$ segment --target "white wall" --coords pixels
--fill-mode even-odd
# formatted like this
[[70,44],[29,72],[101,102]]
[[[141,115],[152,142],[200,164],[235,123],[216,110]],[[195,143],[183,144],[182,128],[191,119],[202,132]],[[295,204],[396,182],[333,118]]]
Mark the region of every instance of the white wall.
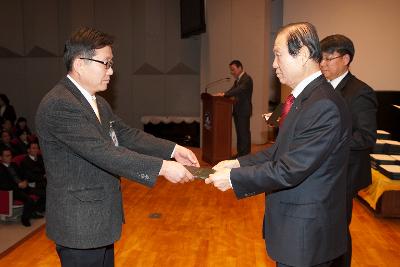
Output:
[[[270,77],[269,71],[270,43],[270,17],[269,12],[271,4],[269,0],[253,0],[249,1],[231,0],[220,0],[218,1],[207,1],[206,10],[206,16],[207,32],[201,36],[201,63],[200,78],[201,92],[203,92],[207,83],[221,78],[230,76],[228,64],[234,59],[239,59],[242,63],[246,72],[248,72],[253,78],[253,114],[251,121],[252,143],[265,143],[267,136],[267,127],[260,114],[267,112],[268,108],[268,96]],[[209,92],[213,93],[221,91],[225,91],[231,87],[233,82],[221,84],[208,90]],[[235,132],[233,129],[233,145],[236,146],[236,139]]]
[[356,76],[370,85],[376,90],[400,91],[399,67],[400,57],[399,51],[400,37],[400,1],[396,0],[337,0],[333,1],[311,0],[284,0],[283,15],[284,24],[301,21],[307,21],[316,26],[320,39],[332,34],[343,34],[349,37],[354,42],[356,53],[350,69]]

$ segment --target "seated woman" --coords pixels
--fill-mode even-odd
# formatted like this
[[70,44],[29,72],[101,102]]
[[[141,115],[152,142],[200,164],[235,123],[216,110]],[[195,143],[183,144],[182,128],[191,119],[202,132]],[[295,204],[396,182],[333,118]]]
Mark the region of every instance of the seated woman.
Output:
[[21,131],[25,131],[28,135],[31,135],[31,132],[29,126],[28,128],[27,119],[24,117],[19,117],[15,125],[15,131],[17,132]]

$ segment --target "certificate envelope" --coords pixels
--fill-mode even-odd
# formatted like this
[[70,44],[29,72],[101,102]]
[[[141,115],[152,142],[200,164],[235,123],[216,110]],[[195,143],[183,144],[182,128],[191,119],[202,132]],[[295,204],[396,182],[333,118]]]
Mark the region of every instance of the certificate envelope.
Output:
[[194,177],[200,179],[205,179],[209,177],[209,175],[214,173],[216,171],[210,168],[206,168],[190,166],[185,166]]

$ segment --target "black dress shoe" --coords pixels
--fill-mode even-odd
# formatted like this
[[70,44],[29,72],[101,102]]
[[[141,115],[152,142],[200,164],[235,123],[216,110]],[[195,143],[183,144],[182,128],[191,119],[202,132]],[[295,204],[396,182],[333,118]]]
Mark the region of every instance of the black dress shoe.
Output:
[[44,217],[44,216],[39,214],[35,212],[33,212],[30,217],[30,218],[35,219],[39,219]]
[[31,225],[31,224],[28,218],[21,218],[21,222],[23,226],[28,227],[32,226]]

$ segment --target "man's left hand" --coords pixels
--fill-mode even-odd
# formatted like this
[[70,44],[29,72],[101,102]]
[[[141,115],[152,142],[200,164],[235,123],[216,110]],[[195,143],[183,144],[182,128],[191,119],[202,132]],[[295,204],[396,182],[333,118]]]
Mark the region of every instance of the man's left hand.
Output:
[[223,191],[225,191],[232,188],[230,180],[230,175],[231,169],[225,169],[218,169],[215,173],[210,175],[205,181],[206,184],[210,184],[211,183],[220,190]]
[[172,156],[178,162],[184,165],[194,166],[198,167],[200,166],[196,156],[195,155],[192,151],[182,146],[176,144],[174,152]]

